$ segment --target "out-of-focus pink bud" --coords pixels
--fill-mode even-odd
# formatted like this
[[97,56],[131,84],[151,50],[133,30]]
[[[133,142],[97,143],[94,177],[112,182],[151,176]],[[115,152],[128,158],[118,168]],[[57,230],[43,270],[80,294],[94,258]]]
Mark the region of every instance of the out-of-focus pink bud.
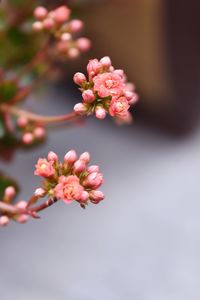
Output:
[[42,188],[37,188],[34,193],[35,196],[38,197],[43,197],[46,193],[46,191]]
[[16,221],[22,224],[26,223],[28,221],[29,217],[29,216],[25,214],[23,214],[19,215],[16,219]]
[[4,194],[4,196],[8,199],[13,199],[15,197],[16,193],[16,191],[14,187],[13,186],[9,186],[5,189]]
[[43,21],[43,25],[44,29],[49,30],[53,29],[55,25],[55,23],[53,19],[51,18],[47,18]]
[[8,225],[8,224],[10,221],[8,217],[6,216],[1,216],[0,219],[0,226],[4,226]]
[[48,153],[48,158],[47,156],[48,160],[48,161],[52,161],[57,162],[58,160],[58,156],[55,152],[51,151]]
[[134,93],[133,92],[133,96],[132,99],[129,100],[129,104],[132,105],[136,103],[139,99],[139,98],[138,94]]
[[103,66],[105,68],[110,68],[110,67],[112,63],[110,57],[106,56],[104,57],[100,60],[100,62]]
[[105,194],[104,196],[103,192],[96,190],[94,190],[90,192],[90,198],[96,202],[97,202],[97,203],[101,201],[105,198]]
[[64,41],[70,41],[72,39],[72,35],[70,33],[66,32],[61,35],[61,40]]
[[68,51],[68,57],[71,59],[75,59],[79,57],[80,55],[80,51],[76,48],[70,48]]
[[34,13],[34,17],[39,20],[42,20],[47,16],[48,12],[46,8],[41,6],[39,6],[35,8]]
[[106,116],[106,111],[103,107],[99,106],[97,106],[95,112],[95,114],[98,119],[103,120]]
[[79,103],[74,106],[74,110],[76,113],[81,115],[82,114],[86,113],[88,109],[87,105],[83,103]]
[[62,6],[58,7],[58,8],[54,10],[54,19],[57,23],[61,23],[61,24],[68,20],[70,16],[71,12],[71,11],[68,7],[64,6]]
[[27,126],[28,122],[27,118],[23,117],[19,117],[17,120],[17,125],[21,128],[25,128]]
[[76,45],[80,51],[85,52],[87,52],[91,47],[91,43],[90,39],[86,38],[82,37],[84,38],[81,38],[77,39],[76,44]]
[[19,201],[16,205],[17,208],[21,209],[25,209],[27,206],[27,202],[25,201]]
[[35,32],[41,32],[39,31],[43,30],[43,23],[39,21],[37,21],[33,23],[32,27]]
[[69,23],[69,27],[70,31],[75,32],[79,32],[83,27],[83,23],[82,21],[78,19],[75,19],[73,20]]
[[29,145],[33,143],[34,139],[34,137],[32,133],[26,133],[22,136],[22,140],[24,144]]
[[81,154],[79,158],[79,160],[83,160],[86,164],[88,164],[90,160],[90,153],[89,152],[85,152]]
[[68,151],[64,157],[64,162],[71,165],[77,160],[77,154],[75,150],[72,150]]
[[99,166],[97,165],[92,165],[87,168],[87,172],[90,174],[91,173],[97,172],[98,174],[99,170]]
[[39,139],[43,139],[45,137],[46,133],[46,132],[45,128],[41,127],[36,127],[33,133],[35,137],[35,138]]
[[90,77],[90,78],[94,76],[99,73],[102,67],[102,65],[97,59],[93,59],[91,60],[90,60],[87,66],[87,70]]
[[73,80],[77,85],[81,85],[86,82],[86,76],[82,73],[79,72],[75,73],[75,74],[73,78]]
[[84,170],[86,167],[86,162],[83,160],[79,160],[81,159],[77,160],[74,164],[73,168],[74,172],[79,174],[84,171]]
[[84,102],[89,103],[95,102],[94,101],[96,97],[93,92],[92,90],[88,89],[89,90],[85,90],[82,94],[82,95]]

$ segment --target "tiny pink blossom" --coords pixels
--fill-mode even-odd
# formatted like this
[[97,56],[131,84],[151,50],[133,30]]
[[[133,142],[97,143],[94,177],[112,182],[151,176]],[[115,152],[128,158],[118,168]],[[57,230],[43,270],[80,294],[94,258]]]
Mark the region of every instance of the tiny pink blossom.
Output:
[[79,72],[75,73],[75,74],[73,78],[73,80],[76,84],[81,85],[86,82],[86,76],[82,73]]
[[21,128],[25,128],[28,124],[28,119],[24,117],[19,117],[17,120],[17,125]]
[[8,225],[9,221],[10,221],[8,217],[6,216],[1,216],[0,219],[0,226],[4,226]]
[[82,197],[83,190],[84,190],[82,186],[80,185],[80,181],[78,177],[74,175],[67,176],[69,177],[61,176],[59,178],[59,183],[56,185],[55,190],[55,195],[58,199],[62,199],[66,204],[70,204],[74,200],[80,201]]
[[35,166],[36,168],[35,172],[33,173],[36,175],[41,176],[47,178],[51,177],[55,175],[55,170],[53,166],[54,162],[55,161],[49,161],[49,162],[45,159],[40,158]]
[[83,23],[82,21],[78,19],[73,19],[75,20],[72,20],[69,24],[70,31],[75,32],[79,32],[83,27]]
[[42,188],[37,188],[34,193],[35,196],[38,197],[43,197],[46,193],[46,191]]
[[43,30],[43,23],[39,21],[37,21],[33,23],[32,27],[34,32],[41,32],[39,31]]
[[9,186],[5,189],[4,194],[4,196],[9,199],[13,199],[15,197],[16,193],[16,191],[14,187],[13,186]]
[[53,19],[48,17],[49,18],[47,18],[43,21],[43,25],[44,29],[49,30],[53,29],[53,28],[55,25],[55,23]]
[[27,202],[22,200],[20,201],[16,204],[17,209],[18,208],[21,209],[25,209],[27,206]]
[[34,11],[34,15],[36,19],[41,20],[42,20],[47,16],[48,12],[46,8],[41,6],[38,6]]
[[77,114],[81,114],[79,115],[86,113],[88,109],[86,104],[82,103],[78,103],[74,106],[74,110]]
[[104,73],[98,75],[93,78],[94,84],[94,90],[97,91],[99,96],[103,98],[105,97],[112,96],[119,97],[122,93],[125,86],[123,82],[122,83],[122,78],[118,74],[110,73]]
[[98,203],[104,199],[105,197],[105,196],[102,192],[97,190],[94,190],[90,192],[90,197],[93,201],[94,202],[97,204]]
[[107,56],[103,57],[100,61],[100,62],[103,66],[105,68],[110,68],[112,63],[111,64],[111,60],[110,57]]
[[84,38],[81,38],[77,39],[76,44],[79,50],[83,52],[87,52],[91,47],[91,43],[90,39],[86,38],[82,37]]
[[25,214],[20,214],[22,215],[19,215],[16,219],[17,222],[23,224],[27,222],[29,218],[29,216]]
[[70,59],[74,59],[78,57],[79,57],[80,53],[79,49],[78,49],[74,47],[72,49],[71,47],[68,51],[68,56]]
[[67,163],[71,165],[77,160],[77,154],[75,150],[71,150],[69,151],[65,154],[64,159],[65,163]]
[[84,190],[82,193],[81,198],[81,202],[87,202],[87,201],[89,198],[89,193],[88,192]]
[[91,59],[93,60],[90,60],[87,66],[87,71],[89,75],[90,79],[91,78],[96,75],[100,72],[102,68],[102,64],[96,59]]
[[22,135],[22,140],[24,144],[29,145],[33,143],[34,139],[34,137],[32,133],[26,132],[28,133],[24,133],[23,137]]
[[91,89],[87,89],[89,90],[85,90],[82,94],[83,100],[85,103],[90,103],[94,102],[94,101],[96,97],[94,94],[94,93]]
[[79,158],[79,160],[83,160],[86,164],[88,164],[90,160],[90,153],[89,152],[85,152],[81,154]]
[[97,118],[101,120],[105,119],[106,115],[106,111],[103,107],[99,106],[97,106],[95,110],[95,114]]
[[36,127],[33,133],[35,137],[35,138],[39,139],[43,139],[45,137],[46,133],[46,132],[45,128],[41,127]]
[[96,189],[102,185],[103,181],[103,175],[101,173],[95,172],[94,173],[90,173],[86,178],[84,182],[84,185],[93,189]]
[[56,161],[58,161],[58,156],[55,152],[51,151],[48,153],[47,159],[48,157],[48,161],[58,162]]
[[83,160],[79,160],[81,159],[77,160],[74,164],[73,169],[75,173],[79,174],[84,171],[84,170],[86,167],[86,162]]
[[54,19],[57,23],[61,23],[61,24],[68,20],[70,16],[71,12],[71,11],[68,7],[64,6],[62,6],[58,7],[58,8],[54,10]]
[[88,167],[87,170],[87,171],[89,174],[92,173],[96,172],[99,173],[99,166],[95,165],[92,165]]
[[125,98],[127,97],[122,97],[118,98],[113,98],[110,103],[109,112],[111,116],[124,116],[126,115],[128,110],[130,106],[127,99]]

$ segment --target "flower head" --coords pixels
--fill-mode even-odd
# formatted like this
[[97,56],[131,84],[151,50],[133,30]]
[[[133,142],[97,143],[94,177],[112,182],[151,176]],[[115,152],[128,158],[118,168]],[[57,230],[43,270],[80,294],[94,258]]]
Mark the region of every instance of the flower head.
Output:
[[41,176],[47,178],[51,177],[55,175],[55,170],[53,166],[54,162],[55,161],[47,161],[47,159],[43,158],[44,159],[40,158],[35,166],[36,169],[35,170],[34,174],[38,176]]
[[88,80],[85,75],[81,73],[76,73],[74,76],[74,82],[79,85],[82,93],[82,103],[75,104],[74,110],[77,114],[82,115],[89,115],[94,113],[98,119],[104,119],[107,113],[118,120],[123,121],[128,124],[127,120],[131,121],[130,120],[130,115],[128,111],[131,105],[135,104],[138,100],[138,96],[135,92],[134,85],[127,82],[126,76],[123,70],[114,68],[110,59],[107,55],[100,60],[95,59],[90,60],[87,66]]

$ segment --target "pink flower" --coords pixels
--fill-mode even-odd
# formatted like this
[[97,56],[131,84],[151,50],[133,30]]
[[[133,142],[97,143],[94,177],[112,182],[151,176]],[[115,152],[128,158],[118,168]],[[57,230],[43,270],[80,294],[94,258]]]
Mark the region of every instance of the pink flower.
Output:
[[91,89],[89,89],[85,90],[82,94],[83,100],[85,103],[90,103],[94,102],[94,101],[96,97]]
[[106,110],[101,106],[97,106],[95,112],[96,117],[101,120],[105,119],[106,115]]
[[78,177],[73,175],[67,176],[69,177],[61,176],[59,178],[59,183],[56,185],[55,190],[55,195],[58,199],[62,199],[66,204],[68,204],[72,203],[73,200],[77,200],[78,201],[82,199],[84,189],[83,188],[80,184],[80,181]]
[[61,6],[59,7],[53,11],[54,13],[54,19],[57,23],[61,23],[61,24],[68,20],[70,16],[71,12],[71,11],[68,7],[64,6]]
[[99,96],[103,98],[105,97],[112,96],[118,97],[123,94],[122,93],[125,86],[122,80],[121,76],[117,75],[119,74],[109,73],[105,73],[97,75],[93,78],[94,84],[94,90],[97,91]]
[[40,158],[35,166],[36,168],[35,172],[33,173],[36,175],[48,178],[54,176],[55,174],[55,170],[53,166],[54,162],[55,161],[49,161],[49,163],[46,159],[42,159]]
[[79,72],[75,73],[75,74],[73,78],[73,80],[77,85],[81,85],[86,82],[86,76],[82,73]]
[[126,97],[121,96],[123,97],[117,98],[113,98],[110,103],[109,112],[111,116],[124,116],[126,115],[128,110],[130,106],[127,99],[126,98]]

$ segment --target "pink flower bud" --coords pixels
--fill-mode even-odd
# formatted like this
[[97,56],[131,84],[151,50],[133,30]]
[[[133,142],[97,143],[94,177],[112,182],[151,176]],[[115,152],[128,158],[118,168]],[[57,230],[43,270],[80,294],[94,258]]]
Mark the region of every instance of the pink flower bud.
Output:
[[89,174],[92,173],[96,172],[99,173],[99,166],[95,165],[92,165],[88,167],[87,170],[87,171]]
[[37,127],[37,129],[36,127],[33,133],[35,137],[35,138],[39,139],[43,139],[45,137],[46,133],[46,132],[45,128],[41,127]]
[[92,90],[88,89],[89,90],[85,90],[82,94],[82,95],[84,102],[89,103],[95,102],[94,101],[96,97],[93,92]]
[[91,43],[90,39],[86,38],[79,38],[78,40],[77,38],[76,44],[79,50],[83,52],[87,52],[91,47]]
[[76,19],[72,20],[69,24],[69,29],[73,32],[79,32],[83,27],[83,23],[82,21],[78,19]]
[[90,78],[94,76],[99,73],[102,67],[102,65],[97,59],[93,59],[91,60],[90,60],[87,66],[87,71],[90,77]]
[[43,30],[43,23],[39,21],[37,21],[33,23],[32,27],[35,32],[41,32],[39,31]]
[[73,168],[74,172],[79,174],[79,173],[83,172],[86,167],[86,162],[83,160],[79,160],[81,159],[77,160],[74,164],[74,167]]
[[139,98],[138,94],[134,93],[133,92],[133,96],[132,99],[129,100],[129,104],[132,105],[136,103],[139,99]]
[[72,35],[70,33],[66,32],[61,35],[61,40],[64,41],[70,41],[72,39]]
[[47,16],[48,12],[46,8],[41,6],[38,6],[34,11],[34,17],[39,20],[42,20]]
[[110,57],[107,56],[103,57],[100,61],[100,62],[103,66],[105,68],[110,68],[111,64],[112,64],[111,61]]
[[122,79],[124,76],[124,71],[121,69],[116,69],[116,71],[115,69],[113,73],[118,74]]
[[49,30],[53,29],[53,28],[55,25],[55,23],[53,19],[51,18],[47,18],[43,21],[43,25],[44,29]]
[[87,201],[89,198],[89,193],[87,191],[83,191],[81,197],[81,202],[87,202]]
[[86,113],[88,109],[86,105],[82,103],[79,103],[74,106],[74,110],[76,113],[81,115],[82,114]]
[[68,51],[68,57],[71,59],[75,59],[79,57],[80,55],[80,51],[76,48],[70,48]]
[[43,188],[37,188],[34,193],[35,196],[37,197],[41,197],[45,196],[46,192]]
[[25,209],[27,206],[27,202],[25,201],[19,201],[16,205],[17,208],[21,209]]
[[47,156],[48,160],[49,161],[57,162],[58,160],[58,156],[55,152],[51,151],[48,153],[48,158]]
[[25,214],[23,214],[19,215],[16,219],[16,221],[22,224],[26,223],[28,221],[29,217],[29,216]]
[[101,201],[105,198],[105,196],[102,192],[97,190],[94,190],[90,192],[90,199],[94,200],[96,204],[97,203]]
[[16,193],[16,191],[14,187],[13,186],[9,186],[5,189],[4,194],[4,196],[8,199],[13,199],[15,197]]
[[82,73],[78,72],[74,75],[73,80],[77,85],[81,85],[86,82],[86,76]]
[[77,159],[77,155],[75,150],[70,150],[69,153],[68,151],[64,157],[65,164],[66,163],[72,165]]
[[68,7],[64,6],[62,6],[58,7],[58,8],[54,10],[54,19],[57,23],[61,23],[61,24],[68,20],[70,16],[71,12],[71,11]]
[[130,91],[125,91],[125,93],[124,94],[128,101],[132,100],[133,96],[134,98],[134,93]]
[[103,175],[101,173],[95,172],[94,173],[90,173],[86,178],[84,182],[84,185],[93,189],[97,189],[103,182]]
[[85,152],[81,154],[79,158],[79,160],[83,160],[86,164],[88,164],[90,160],[90,156],[89,152]]
[[126,83],[126,90],[129,91],[134,92],[135,88],[135,85],[132,83]]
[[8,217],[6,216],[1,216],[0,219],[0,226],[4,226],[8,225],[8,224],[10,221]]
[[23,117],[19,117],[17,120],[17,125],[21,128],[25,128],[27,126],[28,122],[27,118]]
[[106,111],[103,107],[99,106],[97,106],[95,112],[95,114],[98,119],[103,120],[106,116]]
[[26,133],[22,136],[22,140],[24,144],[29,145],[33,143],[34,139],[34,137],[32,133]]

